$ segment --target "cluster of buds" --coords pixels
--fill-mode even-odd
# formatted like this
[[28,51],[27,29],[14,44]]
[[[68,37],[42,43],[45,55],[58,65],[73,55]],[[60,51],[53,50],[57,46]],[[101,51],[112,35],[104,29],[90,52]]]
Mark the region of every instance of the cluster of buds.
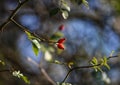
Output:
[[[66,39],[64,38],[62,38],[58,40],[57,43],[56,43],[58,48],[64,50],[65,48],[64,43]],[[62,24],[63,25],[60,25],[58,29],[59,31],[63,31],[65,28],[66,27]]]

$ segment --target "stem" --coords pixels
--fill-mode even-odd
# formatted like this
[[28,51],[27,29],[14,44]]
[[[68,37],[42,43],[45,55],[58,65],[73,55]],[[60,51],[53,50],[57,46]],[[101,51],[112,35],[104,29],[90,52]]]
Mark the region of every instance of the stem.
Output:
[[[72,71],[77,70],[83,68],[91,68],[95,66],[101,66],[100,62],[99,64],[95,65],[82,66],[76,67],[73,68],[69,70],[67,74],[63,80],[62,83],[65,82],[69,75]],[[119,57],[119,55],[114,55],[116,56],[110,56],[107,58],[108,60],[112,58]]]
[[93,65],[83,66],[75,67],[69,70],[67,74],[63,80],[62,83],[65,82],[69,75],[72,71],[77,70],[83,68],[91,68],[95,66],[100,66],[102,64],[96,64],[98,65]]
[[24,33],[26,31],[30,33],[34,36],[38,38],[42,41],[46,41],[42,38],[41,38],[37,35],[29,30],[27,30],[29,29],[23,26],[17,22],[12,18],[11,21],[15,24],[20,28],[21,28],[21,29]]
[[40,69],[42,73],[46,78],[52,85],[56,85],[56,82],[51,78],[43,67],[30,58],[27,59],[27,60],[35,65]]
[[37,38],[40,39],[41,42],[53,43],[57,43],[57,42],[49,40],[44,39],[40,37],[36,34],[34,33],[29,30],[27,30],[29,29],[23,26],[17,22],[12,18],[10,20],[20,28],[22,28],[20,29],[24,32],[27,31],[28,32]]
[[30,0],[24,0],[23,2],[18,4],[18,5],[8,18],[0,27],[0,30],[3,31],[3,30],[10,22],[12,18],[16,15],[19,10],[25,3],[29,1]]

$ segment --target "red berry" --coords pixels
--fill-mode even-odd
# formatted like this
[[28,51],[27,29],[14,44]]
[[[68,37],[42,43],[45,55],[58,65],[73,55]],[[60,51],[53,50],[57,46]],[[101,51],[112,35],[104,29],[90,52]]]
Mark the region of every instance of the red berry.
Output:
[[62,38],[57,41],[57,46],[59,49],[63,49],[63,51],[65,47],[64,47],[63,43],[64,43],[66,39],[64,38]]
[[61,39],[59,39],[57,43],[65,43],[63,42],[67,39],[63,38]]
[[59,28],[60,31],[64,30],[65,26],[64,25],[60,25]]
[[57,46],[59,49],[63,49],[63,51],[65,47],[64,46],[62,43],[58,43]]

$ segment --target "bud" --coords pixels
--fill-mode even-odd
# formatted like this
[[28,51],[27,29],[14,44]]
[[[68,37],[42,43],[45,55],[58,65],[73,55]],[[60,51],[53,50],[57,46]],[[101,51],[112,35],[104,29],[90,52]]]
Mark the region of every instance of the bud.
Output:
[[62,43],[58,43],[57,46],[59,49],[63,49],[63,51],[65,47],[64,46]]
[[64,38],[60,39],[59,39],[57,43],[64,43],[66,39]]
[[60,31],[64,30],[65,26],[64,25],[60,25],[59,28]]
[[66,39],[64,38],[62,38],[57,41],[57,46],[59,49],[63,49],[63,51],[65,47],[64,47],[63,43],[64,43]]

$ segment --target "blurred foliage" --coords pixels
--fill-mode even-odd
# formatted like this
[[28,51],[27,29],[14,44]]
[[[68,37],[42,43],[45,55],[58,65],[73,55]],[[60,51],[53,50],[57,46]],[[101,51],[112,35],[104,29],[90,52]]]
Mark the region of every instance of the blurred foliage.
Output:
[[[91,84],[92,85],[103,85],[105,81],[107,83],[111,82],[108,73],[104,73],[102,68],[101,67],[103,66],[109,69],[110,69],[111,63],[109,66],[108,62],[108,58],[106,56],[102,58],[98,59],[98,57],[105,54],[99,51],[105,51],[99,43],[99,48],[92,49],[92,46],[96,45],[95,43],[91,43],[92,39],[88,35],[88,38],[86,38],[87,34],[82,35],[80,31],[74,29],[74,25],[71,25],[67,26],[69,21],[71,21],[74,19],[85,20],[85,22],[88,22],[98,27],[98,29],[96,28],[97,29],[99,34],[100,34],[104,37],[103,40],[105,39],[108,34],[106,32],[106,36],[102,35],[102,33],[106,28],[107,27],[112,26],[108,21],[111,17],[108,12],[109,11],[106,12],[107,8],[103,9],[101,9],[107,6],[105,5],[101,5],[100,0],[93,2],[95,1],[89,0],[60,0],[55,2],[50,0],[36,0],[28,2],[23,8],[21,8],[14,18],[18,23],[23,24],[20,22],[21,16],[23,16],[29,14],[34,15],[38,18],[40,18],[38,22],[39,22],[39,26],[34,29],[33,30],[29,29],[29,25],[24,27],[28,27],[28,29],[23,32],[20,31],[17,26],[16,26],[12,23],[9,24],[6,28],[0,35],[0,57],[5,57],[6,59],[5,60],[9,63],[5,66],[8,68],[14,68],[21,69],[13,72],[13,76],[15,76],[21,79],[26,83],[30,84],[30,82],[28,78],[31,80],[31,85],[50,85],[52,84],[48,81],[46,79],[41,72],[44,69],[39,69],[42,65],[53,80],[58,81],[64,80],[64,76],[68,73],[67,72],[75,67],[82,66],[86,65],[91,58],[92,56],[91,64],[95,71],[100,71],[103,73],[96,72],[89,70],[83,70],[85,69],[78,70],[73,71],[66,80],[67,81],[62,83],[57,81],[57,85],[72,85],[70,84],[81,85],[79,84],[87,85]],[[18,3],[16,0],[2,0],[0,4],[0,10],[1,24],[7,16],[8,17],[15,8]],[[25,84],[18,80],[17,81],[9,75],[5,73],[1,74],[0,83],[1,85],[5,85],[6,81],[9,81],[8,85],[13,85],[20,84],[18,85],[23,85]],[[31,48],[34,53],[34,55],[39,57],[33,57],[32,52],[28,52],[26,51],[22,53],[26,55],[21,55],[21,54],[18,49],[19,49],[23,47],[26,48],[30,47],[29,43],[32,43],[32,48]],[[58,41],[64,37],[67,38],[66,43],[64,43],[66,45],[66,49],[62,50],[58,48]],[[119,0],[114,1],[112,0],[110,2],[106,0],[105,4],[106,3],[112,5],[118,13],[120,8],[119,4]],[[22,41],[24,44],[19,48],[17,46],[17,44],[20,38],[24,33],[28,36],[26,37],[31,41],[26,44],[25,45],[26,40],[22,39],[19,43],[19,45]],[[59,30],[59,26],[64,23],[67,27],[63,29],[65,30]],[[75,40],[75,34],[84,36],[83,37],[83,39],[78,39]],[[33,19],[31,20],[29,16],[29,19],[23,19],[28,23],[32,23],[30,22],[35,20]],[[86,44],[85,40],[87,40],[93,45],[89,46],[88,46],[90,44]],[[0,64],[4,65],[5,63],[0,59]],[[86,31],[88,30],[83,26],[83,27],[87,33],[91,30]],[[26,74],[30,76],[27,77],[23,75],[24,72]],[[87,50],[91,51],[91,55],[90,56]],[[31,57],[33,61],[29,61],[29,57]],[[82,44],[80,46],[80,44],[82,40],[83,40]],[[20,2],[24,0],[19,0],[19,4]],[[93,33],[91,35],[95,33],[95,31],[91,32]],[[71,33],[72,37],[69,37]],[[85,48],[86,45],[89,48]],[[119,60],[120,59],[115,60],[118,62]],[[100,80],[100,83],[96,82]],[[84,23],[86,27],[87,24]],[[37,34],[39,36],[34,36]],[[94,56],[99,56],[97,57],[92,57]],[[1,69],[4,68],[5,67],[1,67]],[[118,85],[119,85],[119,82],[117,81]],[[70,83],[65,83],[67,82],[72,82]],[[37,23],[33,23],[34,25]],[[14,29],[18,31],[14,31],[14,30]],[[13,50],[13,46],[15,47]],[[117,64],[118,66],[119,68],[119,64]],[[104,43],[103,41],[100,42]],[[98,76],[99,78],[95,77]],[[90,27],[89,24],[88,27]],[[75,33],[72,32],[75,31]],[[79,36],[76,37],[79,38]],[[21,73],[22,70],[23,73]],[[71,2],[73,3],[68,3]],[[85,9],[88,8],[90,9]],[[108,42],[108,37],[107,40]],[[115,50],[118,51],[120,50]],[[116,84],[111,84],[114,85]],[[63,46],[63,42],[62,45]]]
[[120,0],[109,0],[109,3],[114,7],[115,11],[117,11],[118,14],[120,14]]
[[25,76],[21,73],[19,72],[21,71],[14,71],[12,72],[13,76],[17,77],[25,81],[25,83],[30,84],[30,82],[26,76]]

